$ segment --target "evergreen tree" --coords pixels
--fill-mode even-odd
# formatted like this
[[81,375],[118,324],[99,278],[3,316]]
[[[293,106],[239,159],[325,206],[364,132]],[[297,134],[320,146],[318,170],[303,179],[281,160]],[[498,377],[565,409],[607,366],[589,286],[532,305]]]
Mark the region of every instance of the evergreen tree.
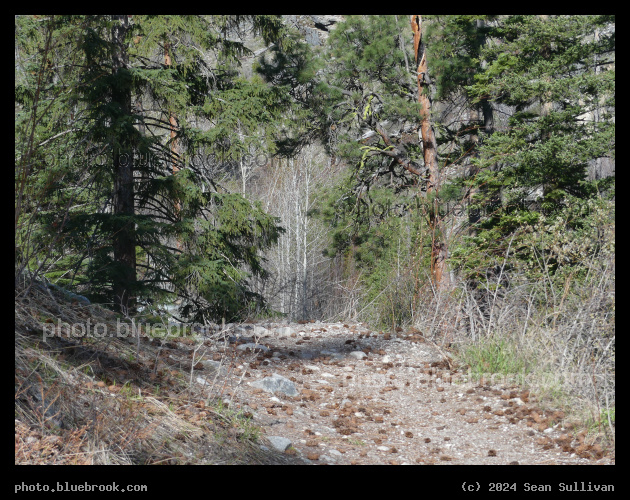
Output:
[[[237,37],[240,29],[260,34],[266,44],[281,43],[282,24],[277,16],[73,16],[50,18],[44,23],[55,33],[76,27],[63,43],[76,58],[61,109],[73,117],[73,128],[62,139],[81,148],[88,179],[78,182],[90,201],[63,211],[59,201],[51,206],[50,217],[54,225],[39,217],[38,228],[63,242],[65,255],[72,253],[75,270],[80,269],[91,298],[112,303],[122,312],[133,312],[136,297],[172,302],[177,297],[183,299],[182,313],[196,320],[244,315],[248,306],[262,303],[260,297],[248,291],[247,274],[265,275],[259,251],[274,243],[280,230],[275,219],[239,195],[228,192],[213,180],[213,153],[236,156],[246,150],[260,126],[273,127],[285,104],[279,92],[259,79],[247,80],[238,75],[239,59],[251,52]],[[27,83],[15,93],[23,114],[27,117],[35,104],[33,89]],[[59,143],[54,134],[33,149],[42,155]],[[66,173],[77,178],[82,177],[77,153]],[[18,29],[31,29],[32,20],[23,20]],[[40,47],[34,48],[35,57],[41,57]],[[69,272],[68,262],[59,272]],[[238,128],[252,133],[238,135]],[[37,120],[48,119],[44,112]]]
[[[485,214],[476,227],[476,233],[456,254],[456,258],[466,267],[479,270],[478,265],[486,259],[486,267],[490,267],[492,259],[503,259],[513,236],[517,236],[512,249],[523,259],[532,259],[525,247],[518,246],[518,235],[547,217],[551,225],[555,217],[567,209],[569,204],[595,197],[610,187],[614,179],[588,180],[587,166],[602,158],[614,158],[614,18],[610,16],[507,16],[498,18],[488,30],[488,42],[481,48],[479,57],[487,62],[486,68],[474,75],[474,82],[467,87],[471,96],[479,102],[489,101],[509,114],[508,122],[498,125],[491,136],[487,136],[478,149],[478,156],[472,160],[477,172],[468,183],[479,190],[476,201]],[[577,228],[581,220],[574,219],[572,225]]]
[[372,189],[388,183],[396,192],[414,185],[417,190],[426,187],[426,172],[418,139],[420,106],[417,101],[417,88],[409,61],[413,61],[409,24],[392,16],[349,16],[329,35],[326,52],[319,61],[326,64],[317,74],[318,79],[313,99],[318,105],[318,124],[327,134],[327,144],[331,151],[355,167],[352,178],[347,186],[358,206],[369,204]]
[[[328,130],[339,154],[356,165],[354,191],[358,203],[369,203],[371,189],[388,184],[398,193],[415,185],[417,216],[424,219],[425,225],[420,238],[429,238],[430,272],[433,283],[440,286],[448,281],[449,275],[446,269],[447,235],[443,229],[440,202],[444,162],[439,161],[440,140],[436,139],[435,118],[432,114],[432,94],[434,89],[430,69],[430,55],[421,16],[402,17],[394,16],[350,16],[329,37],[329,51],[326,58],[325,78],[319,89],[328,98],[324,126]],[[415,242],[420,246],[411,255],[422,255],[424,243]]]

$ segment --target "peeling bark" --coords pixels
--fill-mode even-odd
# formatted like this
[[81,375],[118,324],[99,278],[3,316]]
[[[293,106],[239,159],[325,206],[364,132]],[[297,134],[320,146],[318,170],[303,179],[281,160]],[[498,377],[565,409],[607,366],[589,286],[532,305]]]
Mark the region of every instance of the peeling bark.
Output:
[[[437,194],[440,186],[439,177],[437,148],[433,126],[430,118],[431,112],[431,102],[428,93],[428,67],[425,48],[422,38],[422,17],[418,15],[411,15],[411,26],[414,36],[414,53],[417,70],[418,100],[421,105],[420,115],[421,121],[421,135],[423,143],[423,153],[425,166],[428,170],[428,176],[427,195],[433,192]],[[433,199],[433,206],[429,214],[429,228],[432,236],[431,259],[431,272],[435,286],[439,287],[449,282],[449,274],[446,269],[447,247],[440,230],[440,222],[438,212],[438,201],[436,195]]]

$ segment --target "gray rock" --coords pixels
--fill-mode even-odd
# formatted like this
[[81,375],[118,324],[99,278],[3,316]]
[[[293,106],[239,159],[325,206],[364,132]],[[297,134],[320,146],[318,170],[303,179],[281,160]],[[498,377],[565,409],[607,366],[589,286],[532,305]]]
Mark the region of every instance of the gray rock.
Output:
[[76,301],[80,303],[86,305],[90,304],[90,300],[83,296],[69,291],[64,288],[54,284],[50,283],[46,285],[52,289],[56,290],[62,294],[66,300],[71,301]]
[[269,377],[249,383],[250,386],[257,388],[263,389],[264,391],[272,393],[279,392],[291,397],[297,396],[299,392],[294,384],[288,379],[276,373],[275,373],[270,377]]
[[364,352],[360,351],[354,351],[350,353],[349,356],[350,357],[360,360],[366,358],[367,356]]
[[306,42],[310,45],[315,46],[321,45],[320,39],[317,30],[310,28],[306,27],[304,28],[303,29]]
[[292,327],[284,326],[286,327],[279,327],[275,329],[275,333],[280,337],[287,337],[296,332],[295,331]]
[[333,358],[334,359],[341,359],[345,356],[344,355],[336,351],[330,350],[321,350],[321,355],[325,356],[329,356]]
[[201,360],[201,364],[205,367],[203,368],[212,372],[219,372],[220,375],[226,375],[227,371],[226,367],[217,361],[209,360]]
[[262,337],[266,337],[271,335],[271,333],[268,329],[261,326],[255,325],[253,329],[253,332],[255,336]]
[[245,343],[247,344],[242,344],[236,347],[239,350],[246,351],[244,350],[261,351],[265,352],[269,351],[269,348],[263,345],[258,344],[254,343]]
[[278,451],[283,452],[287,450],[292,444],[290,440],[286,438],[278,436],[269,436],[267,438],[272,446]]

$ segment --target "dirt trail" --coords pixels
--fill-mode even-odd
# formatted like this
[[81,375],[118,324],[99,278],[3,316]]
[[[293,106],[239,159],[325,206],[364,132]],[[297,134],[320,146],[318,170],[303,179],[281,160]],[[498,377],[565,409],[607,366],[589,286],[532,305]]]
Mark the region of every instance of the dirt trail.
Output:
[[[231,360],[230,374],[225,377],[226,398],[252,416],[255,422],[263,427],[266,436],[277,436],[289,439],[292,445],[286,452],[310,464],[614,464],[614,457],[606,456],[597,443],[593,446],[564,423],[562,412],[544,411],[538,406],[535,396],[515,387],[466,382],[466,375],[450,368],[443,350],[428,341],[417,331],[383,334],[371,332],[363,325],[309,323],[286,325],[244,325],[233,327],[226,343],[218,346],[215,359]],[[285,377],[293,382],[299,394],[293,397],[277,392],[272,394],[249,384],[274,374]],[[260,344],[260,350],[252,351],[251,342]]]

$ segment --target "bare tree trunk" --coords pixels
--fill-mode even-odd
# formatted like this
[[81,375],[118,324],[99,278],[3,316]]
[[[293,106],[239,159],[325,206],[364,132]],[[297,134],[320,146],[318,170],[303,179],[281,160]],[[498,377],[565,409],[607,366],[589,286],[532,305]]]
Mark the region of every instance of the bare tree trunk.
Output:
[[259,179],[260,189],[258,195],[264,198],[270,213],[281,218],[281,223],[286,231],[280,238],[277,247],[271,250],[268,255],[269,268],[277,280],[269,287],[267,297],[271,305],[294,319],[308,319],[312,318],[318,305],[333,300],[328,292],[329,287],[325,264],[329,260],[322,255],[327,239],[327,228],[309,216],[309,210],[313,208],[312,192],[315,186],[327,182],[332,182],[328,168],[322,168],[323,162],[314,148],[309,148],[295,159],[278,160],[276,168],[270,169]]
[[[179,156],[178,155],[177,131],[178,125],[177,119],[173,112],[169,110],[170,138],[170,144],[172,172],[174,176],[180,169],[178,161]],[[169,52],[170,48],[169,42],[165,40],[164,47],[164,63],[169,68],[172,64],[172,60]],[[175,208],[176,216],[178,219],[181,211],[181,204],[179,200],[175,200]],[[181,251],[182,248],[181,241],[177,239],[176,244],[176,248]]]
[[[115,298],[115,309],[127,315],[135,310],[135,297],[134,287],[136,280],[135,226],[131,218],[135,213],[134,202],[133,153],[128,138],[119,136],[114,138],[113,151],[114,182],[113,213],[117,216],[115,229],[112,242],[114,259],[120,270],[114,277],[113,290]],[[131,112],[131,90],[126,77],[121,77],[121,72],[128,71],[128,59],[125,38],[129,25],[128,16],[114,16],[115,22],[111,32],[116,49],[113,59],[112,72],[119,76],[118,81],[119,85],[112,90],[112,101],[120,107],[121,116],[129,116]],[[129,216],[128,220],[121,220],[119,216]]]
[[430,117],[431,111],[431,103],[428,86],[429,80],[425,46],[422,40],[422,17],[418,15],[411,15],[411,25],[414,36],[414,53],[417,70],[418,99],[421,106],[420,112],[424,162],[428,170],[428,179],[427,194],[436,193],[432,198],[432,206],[429,212],[429,227],[432,239],[431,256],[431,273],[435,287],[440,287],[449,281],[449,275],[446,268],[447,245],[441,233],[438,206],[438,200],[437,196],[440,186],[437,149],[434,130]]

